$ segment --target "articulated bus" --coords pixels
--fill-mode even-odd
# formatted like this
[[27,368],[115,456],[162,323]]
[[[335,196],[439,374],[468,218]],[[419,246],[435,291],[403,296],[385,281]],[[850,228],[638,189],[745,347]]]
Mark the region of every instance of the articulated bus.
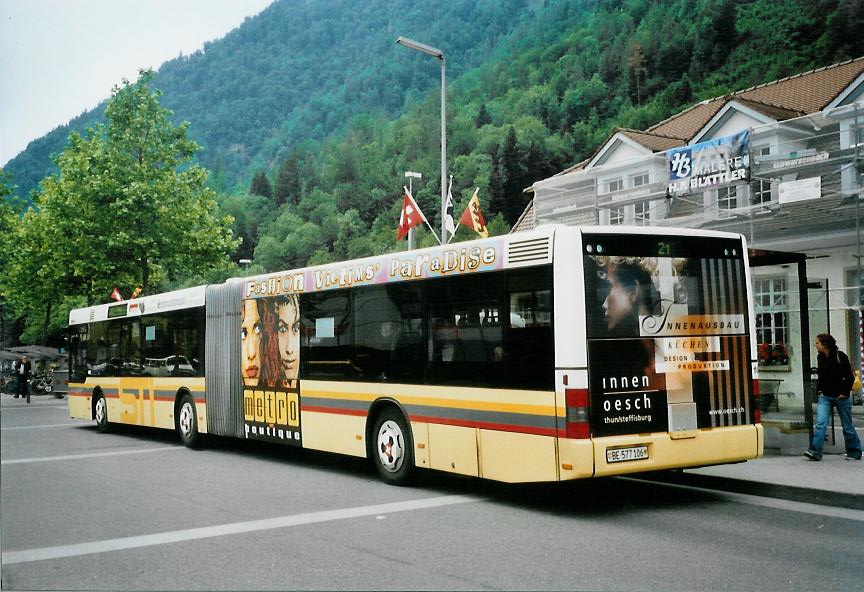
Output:
[[507,482],[556,481],[746,461],[763,454],[763,432],[757,403],[756,356],[746,244],[742,235],[706,231],[648,228],[547,226],[529,232],[262,275],[71,311],[69,415],[94,421],[100,431],[115,423],[175,429],[186,446],[197,446],[202,434],[243,438],[369,458],[384,481],[403,485],[420,467]]

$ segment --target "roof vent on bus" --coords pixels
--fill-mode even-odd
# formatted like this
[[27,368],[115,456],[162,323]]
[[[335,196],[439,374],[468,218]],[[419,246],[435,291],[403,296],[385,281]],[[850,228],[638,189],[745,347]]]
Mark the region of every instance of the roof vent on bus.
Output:
[[548,262],[551,256],[550,247],[550,236],[544,236],[539,238],[519,241],[512,241],[508,246],[508,264],[513,265],[542,262]]

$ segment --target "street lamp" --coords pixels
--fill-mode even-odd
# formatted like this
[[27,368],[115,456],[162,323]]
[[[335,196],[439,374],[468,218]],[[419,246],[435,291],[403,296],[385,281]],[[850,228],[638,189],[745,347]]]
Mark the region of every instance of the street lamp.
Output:
[[445,224],[445,216],[447,192],[446,135],[446,89],[445,66],[445,58],[443,52],[440,50],[407,38],[400,36],[396,39],[396,43],[411,49],[439,59],[441,68],[441,205],[440,209],[441,223],[441,232],[439,240],[443,246],[445,242],[446,231]]

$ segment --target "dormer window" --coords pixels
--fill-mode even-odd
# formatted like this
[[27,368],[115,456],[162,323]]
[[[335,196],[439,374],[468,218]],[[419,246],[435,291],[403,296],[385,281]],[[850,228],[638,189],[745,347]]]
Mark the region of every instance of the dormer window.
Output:
[[617,192],[623,189],[623,179],[618,177],[617,179],[609,180],[607,183],[607,193]]
[[649,184],[649,173],[645,172],[632,176],[632,187],[637,187]]

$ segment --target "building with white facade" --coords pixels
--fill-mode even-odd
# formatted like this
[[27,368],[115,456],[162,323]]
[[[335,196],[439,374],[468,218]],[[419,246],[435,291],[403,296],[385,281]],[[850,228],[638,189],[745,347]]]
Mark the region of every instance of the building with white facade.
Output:
[[[864,181],[864,61],[861,57],[699,103],[643,131],[617,129],[589,159],[532,186],[533,200],[514,227],[514,232],[546,223],[585,225],[645,225],[691,227],[739,232],[747,236],[750,248],[806,255],[807,317],[811,339],[821,332],[831,332],[859,369],[862,365],[862,264],[861,192]],[[798,266],[789,263],[752,268],[761,380],[776,387],[779,408],[801,409],[803,404],[803,376]],[[743,172],[734,172],[732,163],[718,163],[720,174],[704,176],[705,183],[674,183],[675,153],[689,156],[715,144],[728,149],[735,137],[745,143],[732,149]]]

